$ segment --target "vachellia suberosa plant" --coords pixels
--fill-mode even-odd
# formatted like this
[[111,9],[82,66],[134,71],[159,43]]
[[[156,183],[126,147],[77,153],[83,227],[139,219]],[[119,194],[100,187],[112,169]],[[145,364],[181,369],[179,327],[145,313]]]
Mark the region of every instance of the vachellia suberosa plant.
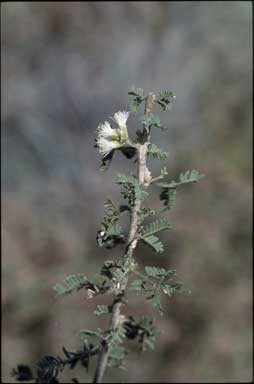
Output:
[[[153,177],[147,163],[148,156],[164,162],[167,158],[169,153],[163,151],[155,144],[151,142],[152,132],[155,129],[165,130],[161,123],[159,116],[153,113],[153,108],[157,103],[165,112],[171,108],[171,102],[175,97],[174,93],[166,90],[158,94],[150,93],[146,96],[143,89],[133,87],[129,92],[131,99],[129,111],[117,111],[112,119],[113,125],[106,121],[98,126],[97,132],[96,145],[102,157],[101,171],[105,172],[112,161],[115,151],[121,151],[126,158],[136,164],[136,174],[117,174],[116,182],[120,187],[124,203],[119,206],[111,200],[105,201],[105,215],[97,235],[97,242],[100,247],[111,249],[121,244],[124,250],[115,260],[106,260],[95,278],[91,279],[84,273],[71,274],[62,281],[54,286],[57,295],[65,295],[83,289],[87,291],[87,298],[91,299],[100,295],[110,295],[111,305],[99,304],[94,312],[94,316],[106,316],[110,319],[106,329],[81,330],[82,349],[75,351],[70,351],[63,347],[63,357],[44,356],[37,364],[34,374],[28,365],[19,365],[11,372],[20,381],[34,381],[38,383],[59,383],[61,371],[68,366],[73,370],[79,361],[88,370],[91,359],[95,358],[96,362],[93,383],[102,383],[107,367],[123,368],[127,350],[125,341],[129,339],[139,343],[143,351],[153,350],[156,336],[159,333],[152,320],[144,315],[138,318],[131,316],[127,317],[124,313],[132,294],[136,294],[151,302],[159,314],[163,315],[163,296],[170,297],[176,293],[185,290],[180,282],[176,281],[176,270],[150,265],[140,268],[134,253],[139,241],[151,247],[155,253],[162,253],[164,249],[163,244],[157,235],[162,231],[169,230],[173,227],[169,218],[162,217],[175,205],[177,190],[184,184],[195,183],[204,176],[194,169],[182,172],[177,180],[167,180],[168,171],[163,167],[158,176]],[[141,129],[137,130],[135,139],[127,124],[131,113],[137,113],[139,108],[144,103],[144,112],[141,122]],[[159,213],[148,205],[149,189],[154,184],[159,190],[159,197],[162,203]],[[129,231],[125,234],[119,222],[123,215],[129,215]],[[79,383],[78,378],[72,378],[73,382]]]

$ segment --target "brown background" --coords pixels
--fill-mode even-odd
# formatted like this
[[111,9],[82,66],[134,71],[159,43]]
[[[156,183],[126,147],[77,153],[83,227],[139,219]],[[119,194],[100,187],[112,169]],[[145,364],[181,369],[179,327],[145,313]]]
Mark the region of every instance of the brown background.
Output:
[[[116,172],[123,172],[130,166],[119,152],[107,174],[103,176],[98,170],[100,156],[93,146],[97,125],[115,112],[128,107],[127,89],[132,85],[156,92],[168,87],[177,94],[171,113],[161,114],[161,120],[170,128],[167,133],[154,132],[153,140],[170,153],[167,168],[172,179],[182,171],[195,168],[206,174],[206,178],[196,185],[185,188],[178,196],[176,208],[170,214],[175,229],[161,236],[165,244],[165,254],[156,256],[145,246],[139,245],[136,255],[141,265],[156,264],[177,269],[179,277],[191,291],[191,295],[180,295],[166,305],[166,314],[160,318],[148,303],[139,298],[132,299],[128,311],[153,316],[162,333],[158,340],[156,351],[140,355],[135,349],[128,357],[127,371],[108,370],[106,380],[128,382],[246,382],[252,379],[252,255],[251,246],[252,224],[252,25],[251,2],[84,2],[6,3],[1,6],[2,40],[2,273],[3,300],[2,381],[10,381],[9,371],[19,363],[33,363],[44,354],[60,353],[62,345],[73,349],[80,345],[78,333],[80,329],[105,325],[105,318],[96,320],[92,314],[98,302],[86,301],[83,291],[59,300],[54,299],[51,286],[71,273],[84,272],[90,276],[99,269],[104,260],[114,257],[120,250],[109,251],[96,247],[96,234],[103,216],[103,202],[110,197],[119,202],[119,188],[113,182]],[[78,373],[66,372],[65,380],[78,375],[86,383],[92,377],[81,369]],[[130,118],[129,130],[133,136],[138,118]],[[154,174],[160,170],[156,160],[151,167]],[[151,198],[155,206],[159,206],[154,192]]]

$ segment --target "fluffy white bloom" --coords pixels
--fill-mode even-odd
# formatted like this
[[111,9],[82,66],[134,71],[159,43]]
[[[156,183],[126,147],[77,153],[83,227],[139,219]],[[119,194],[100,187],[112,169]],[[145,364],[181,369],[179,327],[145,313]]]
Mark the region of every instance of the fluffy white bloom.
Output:
[[103,154],[105,156],[110,153],[113,149],[117,148],[122,145],[119,142],[119,135],[116,129],[111,128],[109,122],[105,121],[104,123],[99,125],[98,128],[98,134],[97,143],[99,150],[99,152]]
[[109,154],[113,149],[116,149],[122,147],[122,143],[119,141],[108,139],[107,139],[104,137],[100,136],[97,141],[97,144],[99,148],[99,152],[103,154],[103,156],[105,156]]
[[105,121],[104,124],[100,124],[98,128],[99,134],[101,137],[105,137],[105,138],[107,137],[114,136],[115,132],[115,130],[111,128],[110,124],[108,123],[110,122]]
[[120,128],[123,127],[125,127],[129,116],[129,112],[125,111],[120,111],[114,114],[114,120],[116,121]]
[[128,138],[128,133],[126,124],[129,114],[129,112],[124,111],[120,111],[114,114],[114,121],[118,124],[119,128],[114,129],[110,126],[109,122],[106,121],[98,126],[98,133],[97,144],[100,153],[104,156],[108,155],[113,149],[116,149],[121,147],[127,142]]

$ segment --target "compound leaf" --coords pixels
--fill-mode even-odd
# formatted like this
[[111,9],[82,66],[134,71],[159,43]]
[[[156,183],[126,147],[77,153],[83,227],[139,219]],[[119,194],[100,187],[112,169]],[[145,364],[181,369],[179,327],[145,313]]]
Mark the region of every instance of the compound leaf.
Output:
[[98,305],[95,311],[94,312],[95,315],[98,316],[103,315],[101,314],[109,313],[109,307],[105,305]]
[[140,238],[151,247],[158,253],[162,253],[164,249],[162,242],[158,239],[159,238],[153,235],[149,235],[151,236],[145,236]]
[[142,238],[146,237],[161,231],[164,230],[172,228],[172,227],[171,223],[167,220],[166,219],[162,219],[151,223],[143,229]]
[[158,147],[154,144],[149,144],[148,149],[148,154],[150,154],[155,158],[159,160],[164,161],[168,158],[168,153],[164,151],[163,151]]

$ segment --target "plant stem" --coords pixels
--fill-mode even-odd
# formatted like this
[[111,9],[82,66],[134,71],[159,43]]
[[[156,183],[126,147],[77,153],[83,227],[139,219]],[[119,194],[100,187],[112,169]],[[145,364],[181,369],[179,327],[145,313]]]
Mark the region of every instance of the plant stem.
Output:
[[[150,137],[150,131],[148,126],[144,126],[143,133],[148,135],[145,142],[137,146],[137,172],[139,183],[145,185],[146,181],[147,167],[146,163],[148,146]],[[138,228],[138,213],[141,209],[142,201],[137,199],[131,213],[130,225],[125,256],[131,259],[138,240],[135,236]],[[121,297],[119,300],[119,295],[115,295],[112,309],[112,313],[109,330],[115,330],[121,323],[121,313],[120,311],[122,303],[121,299],[124,295],[128,284],[128,274],[120,286]],[[101,383],[107,366],[109,355],[109,345],[107,340],[103,340],[101,344],[101,349],[98,358],[93,383]],[[149,93],[146,100],[144,115],[149,115],[151,112],[154,100],[154,94]]]

